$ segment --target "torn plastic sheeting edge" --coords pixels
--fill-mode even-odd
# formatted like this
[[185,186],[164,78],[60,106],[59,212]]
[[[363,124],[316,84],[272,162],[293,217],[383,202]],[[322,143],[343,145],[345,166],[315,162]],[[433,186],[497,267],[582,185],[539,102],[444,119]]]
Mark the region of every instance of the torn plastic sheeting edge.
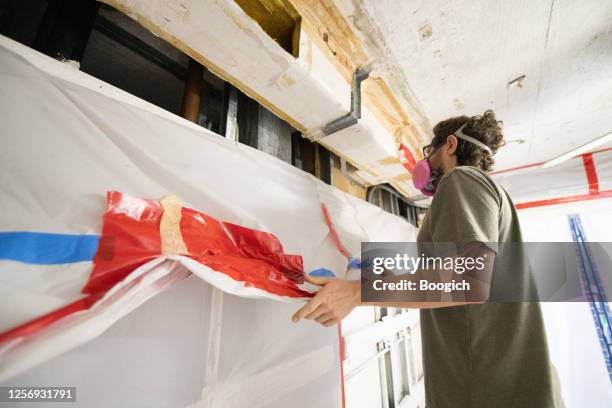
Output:
[[[217,289],[230,294],[255,299],[271,299],[279,301],[294,303],[307,299],[276,295],[255,287],[248,286],[242,281],[237,281],[222,273],[216,271],[190,258],[178,255],[170,256],[162,256],[142,265],[137,268],[125,278],[114,286],[101,297],[87,296],[60,308],[54,310],[44,315],[8,330],[0,334],[0,357],[6,348],[11,346],[36,337],[52,327],[60,325],[63,320],[68,319],[74,314],[85,313],[95,307],[118,290],[140,276],[142,270],[149,271],[166,260],[177,261],[191,273],[210,284]],[[90,298],[94,300],[87,301]]]
[[[0,345],[0,381],[4,381],[21,373],[47,360],[95,338],[107,330],[110,326],[149,299],[178,282],[193,274],[215,287],[220,288],[225,292],[251,298],[271,299],[287,302],[297,302],[304,299],[279,296],[254,287],[246,287],[243,282],[234,280],[225,274],[219,273],[193,259],[177,255],[160,257],[139,267],[111,289],[99,300],[86,309],[63,317],[30,335],[18,337]],[[166,261],[170,261],[173,266],[182,266],[178,272],[168,269]],[[45,351],[37,350],[41,342],[44,342]],[[155,287],[159,282],[163,282],[160,287]]]
[[119,284],[112,288],[98,301],[88,309],[80,312],[74,313],[56,321],[30,336],[20,337],[0,345],[0,382],[10,379],[35,366],[91,340],[105,332],[110,326],[151,298],[191,275],[179,262],[163,262],[171,259],[164,257],[155,260],[138,268]]
[[177,259],[195,275],[224,292],[246,298],[261,299],[271,299],[286,302],[294,303],[310,299],[307,297],[299,298],[279,295],[271,293],[259,288],[251,286],[247,286],[244,281],[237,281],[228,276],[200,263],[193,259],[184,256],[176,255],[174,256],[169,256],[168,259]]

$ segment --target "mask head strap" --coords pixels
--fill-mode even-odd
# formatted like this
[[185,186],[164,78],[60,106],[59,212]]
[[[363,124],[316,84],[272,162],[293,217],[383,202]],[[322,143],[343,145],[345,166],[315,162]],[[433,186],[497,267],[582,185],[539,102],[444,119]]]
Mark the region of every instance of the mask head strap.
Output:
[[491,154],[493,154],[491,149],[485,144],[478,140],[470,136],[466,135],[462,132],[462,130],[466,125],[467,124],[463,124],[458,130],[454,132],[455,136],[466,141],[476,145],[477,146],[483,149]]

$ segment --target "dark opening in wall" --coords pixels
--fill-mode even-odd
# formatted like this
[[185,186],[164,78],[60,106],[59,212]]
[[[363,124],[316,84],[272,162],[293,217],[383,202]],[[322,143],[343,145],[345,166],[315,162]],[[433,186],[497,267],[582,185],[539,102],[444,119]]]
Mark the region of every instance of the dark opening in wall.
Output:
[[422,215],[426,212],[426,208],[415,205],[409,201],[398,192],[390,185],[386,184],[383,184],[370,187],[367,194],[367,200],[371,203],[381,208],[386,211],[405,219],[414,226],[419,227],[421,221]]
[[328,184],[331,184],[331,163],[332,157],[330,151],[318,143],[314,143],[303,137],[301,133],[296,131],[292,135],[292,164],[297,167],[313,175]]
[[48,4],[48,0],[0,0],[0,34],[1,34],[32,48],[38,32],[39,27],[47,9]]
[[235,0],[238,5],[242,8],[244,12],[257,22],[263,30],[283,48],[292,55],[297,58],[299,54],[299,39],[301,22],[301,18],[297,11],[288,0]]
[[45,54],[61,60],[80,60],[85,49],[92,26],[101,3],[94,0],[0,0],[0,33]]
[[184,87],[185,73],[189,59],[186,55],[153,34],[122,13],[107,6],[102,6],[97,16],[80,64],[80,70],[180,116]]

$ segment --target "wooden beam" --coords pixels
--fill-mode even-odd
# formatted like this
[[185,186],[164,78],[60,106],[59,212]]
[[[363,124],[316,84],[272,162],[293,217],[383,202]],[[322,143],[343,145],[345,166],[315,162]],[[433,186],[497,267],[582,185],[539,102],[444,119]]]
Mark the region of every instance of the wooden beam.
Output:
[[198,123],[200,108],[203,77],[203,69],[202,65],[193,59],[190,59],[189,62],[186,75],[184,92],[182,110],[182,116],[187,119],[195,123]]

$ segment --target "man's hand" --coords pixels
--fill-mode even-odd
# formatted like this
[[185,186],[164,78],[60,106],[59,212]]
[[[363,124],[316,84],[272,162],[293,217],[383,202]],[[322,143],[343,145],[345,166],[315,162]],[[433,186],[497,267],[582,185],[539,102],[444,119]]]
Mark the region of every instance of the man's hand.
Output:
[[307,319],[314,320],[326,327],[329,327],[336,324],[349,314],[354,308],[360,304],[360,280],[348,280],[333,278],[328,278],[312,277],[305,274],[305,280],[311,283],[322,287],[313,298],[293,315],[292,321],[297,322],[302,319]]

